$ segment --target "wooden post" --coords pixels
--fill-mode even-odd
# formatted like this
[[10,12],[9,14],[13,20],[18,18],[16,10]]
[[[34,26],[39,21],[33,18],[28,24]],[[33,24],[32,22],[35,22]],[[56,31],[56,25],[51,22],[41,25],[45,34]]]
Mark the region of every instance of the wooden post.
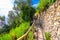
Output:
[[26,40],[26,36],[22,39],[25,40]]

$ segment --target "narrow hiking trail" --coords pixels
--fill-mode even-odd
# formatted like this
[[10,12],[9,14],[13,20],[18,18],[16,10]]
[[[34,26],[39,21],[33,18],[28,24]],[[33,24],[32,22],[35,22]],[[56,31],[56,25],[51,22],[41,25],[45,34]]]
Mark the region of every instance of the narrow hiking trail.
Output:
[[35,40],[43,40],[43,35],[41,30],[38,26],[37,28],[37,32],[35,32],[36,35],[35,38],[36,36]]
[[44,40],[44,35],[43,28],[44,27],[40,26],[40,21],[39,23],[40,17],[38,17],[35,21],[36,30],[34,34],[35,34],[35,40]]

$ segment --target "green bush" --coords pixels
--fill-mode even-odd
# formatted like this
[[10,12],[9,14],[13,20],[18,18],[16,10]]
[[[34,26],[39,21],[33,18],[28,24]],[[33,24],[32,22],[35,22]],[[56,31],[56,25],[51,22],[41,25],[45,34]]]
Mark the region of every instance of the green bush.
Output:
[[17,26],[14,30],[14,28],[8,33],[0,35],[0,40],[15,40],[23,35],[28,29],[30,25],[30,22],[26,22],[22,23],[18,28]]
[[50,32],[46,32],[45,34],[46,40],[51,40],[50,37]]
[[40,2],[38,6],[38,10],[41,11],[43,11],[45,7],[47,4],[47,0],[40,0]]
[[37,8],[39,12],[41,12],[45,10],[47,9],[45,8],[47,8],[55,2],[57,0],[40,0],[40,1]]

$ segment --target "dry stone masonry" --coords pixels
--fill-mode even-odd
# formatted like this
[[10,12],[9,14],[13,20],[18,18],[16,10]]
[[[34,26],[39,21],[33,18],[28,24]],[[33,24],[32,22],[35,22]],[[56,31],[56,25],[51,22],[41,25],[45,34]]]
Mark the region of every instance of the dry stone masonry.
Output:
[[47,9],[47,11],[45,11],[41,14],[39,15],[41,19],[43,19],[42,23],[43,22],[44,33],[45,32],[50,32],[51,36],[51,40],[60,40],[60,0],[57,0],[56,2]]

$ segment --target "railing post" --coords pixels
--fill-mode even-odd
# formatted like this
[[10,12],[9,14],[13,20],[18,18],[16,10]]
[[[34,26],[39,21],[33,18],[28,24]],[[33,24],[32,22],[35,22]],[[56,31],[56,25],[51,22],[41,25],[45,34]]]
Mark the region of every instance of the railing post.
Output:
[[21,38],[20,40],[22,40]]
[[26,40],[26,36],[22,39],[25,40]]

